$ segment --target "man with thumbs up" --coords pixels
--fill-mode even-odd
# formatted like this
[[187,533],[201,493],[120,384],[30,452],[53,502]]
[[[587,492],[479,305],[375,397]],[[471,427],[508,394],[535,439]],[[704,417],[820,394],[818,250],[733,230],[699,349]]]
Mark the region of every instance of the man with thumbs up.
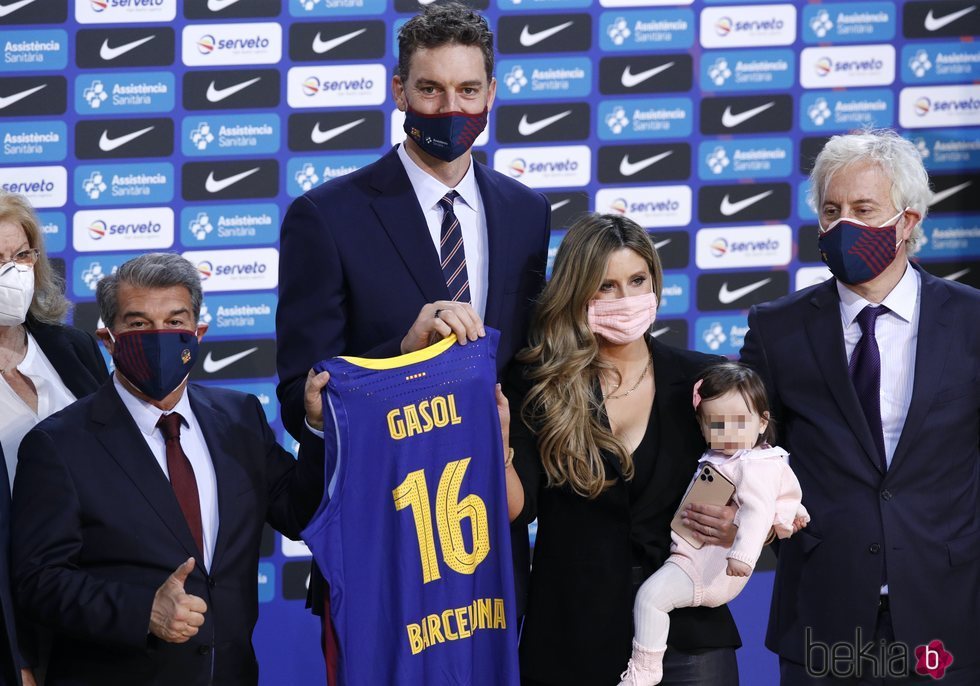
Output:
[[320,503],[324,483],[323,442],[310,430],[323,428],[321,393],[328,374],[308,375],[305,392],[306,422],[298,461],[277,444],[257,397],[186,381],[207,326],[198,323],[202,297],[198,270],[177,254],[150,253],[131,260],[98,284],[97,298],[106,328],[97,332],[116,363],[114,377],[93,394],[42,421],[22,442],[13,500],[12,550],[14,594],[26,619],[39,623],[53,637],[46,685],[193,686],[255,686],[259,673],[250,640],[258,612],[257,565],[264,522],[295,539]]

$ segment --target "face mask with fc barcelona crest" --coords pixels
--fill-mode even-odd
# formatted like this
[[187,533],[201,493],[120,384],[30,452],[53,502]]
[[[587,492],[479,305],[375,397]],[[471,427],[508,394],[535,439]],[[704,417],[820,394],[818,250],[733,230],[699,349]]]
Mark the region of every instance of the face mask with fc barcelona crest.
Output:
[[196,362],[198,347],[198,339],[194,331],[184,330],[135,330],[118,334],[114,339],[113,359],[116,369],[139,390],[152,399],[162,400],[176,389],[188,375]]

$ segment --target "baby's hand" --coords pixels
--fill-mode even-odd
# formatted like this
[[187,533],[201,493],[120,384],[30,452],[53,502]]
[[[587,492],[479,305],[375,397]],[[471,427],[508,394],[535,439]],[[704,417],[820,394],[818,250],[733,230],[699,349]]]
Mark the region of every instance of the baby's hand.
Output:
[[793,525],[793,532],[794,534],[806,527],[808,522],[807,519],[801,516],[797,516],[794,520]]
[[729,558],[727,561],[727,576],[748,577],[752,571],[752,567],[741,561]]

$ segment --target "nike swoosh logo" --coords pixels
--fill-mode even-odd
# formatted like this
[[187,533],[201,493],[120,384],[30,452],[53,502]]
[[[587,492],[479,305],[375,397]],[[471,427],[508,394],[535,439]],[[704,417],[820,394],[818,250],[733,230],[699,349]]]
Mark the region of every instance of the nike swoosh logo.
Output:
[[216,360],[212,358],[212,352],[208,352],[203,362],[203,368],[206,373],[214,373],[223,369],[256,351],[258,347],[256,347]]
[[437,0],[417,0],[419,4],[419,5],[424,6],[430,5],[431,4]]
[[757,195],[732,203],[727,193],[723,198],[720,205],[720,211],[723,216],[731,216],[758,202],[772,194],[774,190],[769,190]]
[[521,45],[525,47],[531,47],[569,27],[575,22],[568,20],[567,22],[536,32],[532,33],[526,23],[524,26],[519,39]]
[[527,115],[524,114],[518,125],[518,132],[523,136],[530,136],[571,114],[571,109],[560,113],[540,120],[532,123],[527,120]]
[[206,93],[206,97],[209,102],[216,103],[221,101],[259,81],[262,77],[256,77],[240,83],[220,89],[216,88],[215,82],[211,81]]
[[566,199],[550,205],[551,212],[557,211],[556,210],[561,208],[570,203],[570,199]]
[[934,17],[933,10],[930,10],[925,18],[924,27],[927,31],[933,32],[942,28],[975,10],[976,5],[948,14],[938,18]]
[[942,278],[952,281],[956,281],[963,276],[970,272],[970,268],[966,268],[948,275]]
[[99,148],[105,152],[110,152],[122,146],[154,129],[153,125],[140,130],[114,138],[109,138],[107,130],[104,130],[99,141]]
[[659,250],[664,247],[670,243],[671,243],[672,239],[667,239],[657,242],[653,243],[656,250]]
[[105,61],[110,61],[115,59],[154,39],[156,36],[154,34],[144,38],[133,41],[117,47],[110,47],[107,39],[105,39],[100,49],[100,57]]
[[655,338],[660,336],[671,330],[669,326],[655,330],[651,332],[651,336]]
[[775,105],[775,100],[765,104],[745,111],[738,114],[733,114],[730,106],[725,109],[722,116],[721,122],[724,127],[728,128],[732,128],[737,126],[765,111],[769,109]]
[[318,121],[311,133],[311,140],[316,144],[321,144],[326,142],[363,123],[366,118],[362,118],[321,132]]
[[719,291],[718,298],[721,303],[726,305],[732,303],[769,283],[772,279],[766,278],[757,282],[729,291],[727,282],[723,283]]
[[210,172],[205,184],[205,189],[210,193],[217,193],[227,188],[241,180],[259,171],[260,167],[256,167],[220,180],[215,180],[213,171]]
[[208,0],[207,7],[211,12],[218,12],[223,10],[232,5],[236,4],[240,0]]
[[941,202],[971,185],[973,181],[966,181],[966,182],[939,192],[934,193],[932,199],[929,204],[930,207]]
[[627,88],[631,88],[672,67],[676,63],[672,61],[656,67],[634,74],[631,71],[631,66],[627,65],[622,74],[621,81],[622,85]]
[[36,0],[19,0],[18,2],[14,2],[8,5],[0,5],[0,18],[7,16],[27,5],[32,3]]
[[325,53],[341,45],[366,32],[366,27],[326,41],[322,40],[319,31],[314,38],[312,47],[314,52],[321,54]]
[[3,109],[21,100],[46,87],[49,84],[42,84],[42,85],[32,88],[4,97],[0,97],[0,109]]
[[628,154],[623,157],[620,164],[619,169],[620,174],[627,177],[631,176],[649,167],[672,154],[672,149],[637,162],[630,162]]

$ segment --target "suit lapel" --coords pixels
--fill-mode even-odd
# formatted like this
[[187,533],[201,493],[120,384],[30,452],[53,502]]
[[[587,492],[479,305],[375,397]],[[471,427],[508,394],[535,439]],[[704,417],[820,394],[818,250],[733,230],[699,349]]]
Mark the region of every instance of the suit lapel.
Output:
[[474,159],[472,159],[475,175],[480,192],[486,222],[488,253],[488,273],[487,296],[484,320],[495,326],[500,320],[500,314],[503,303],[503,290],[506,285],[506,268],[501,257],[510,253],[509,238],[511,234],[503,228],[504,215],[504,205],[492,174]]
[[392,243],[400,255],[407,270],[412,276],[428,302],[450,299],[438,258],[425,219],[410,181],[397,154],[397,149],[393,148],[377,164],[372,174],[371,185],[380,193],[371,203],[372,208]]
[[176,498],[170,483],[154,457],[137,425],[119,397],[111,379],[96,391],[91,413],[94,433],[109,455],[130,479],[189,555],[194,556],[200,568],[204,570],[203,561]]
[[825,381],[847,422],[863,447],[866,456],[880,473],[882,468],[876,446],[848,372],[838,294],[836,290],[836,280],[831,279],[815,291],[810,303],[815,309],[804,319],[809,341]]
[[898,445],[893,456],[890,471],[894,469],[905,457],[921,429],[923,421],[932,403],[945,367],[951,334],[948,330],[949,323],[942,306],[949,297],[949,291],[941,279],[932,276],[917,268],[921,278],[921,292],[912,396]]

